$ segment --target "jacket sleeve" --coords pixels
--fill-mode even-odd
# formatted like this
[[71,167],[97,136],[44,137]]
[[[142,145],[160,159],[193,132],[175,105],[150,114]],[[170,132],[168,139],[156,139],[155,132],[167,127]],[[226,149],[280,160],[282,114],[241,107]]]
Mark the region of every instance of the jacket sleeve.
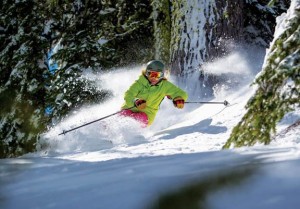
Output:
[[140,91],[142,87],[142,86],[138,81],[137,79],[129,88],[125,93],[124,97],[125,103],[123,106],[123,108],[128,108],[134,106],[134,102],[136,98],[136,97]]
[[173,99],[177,97],[181,97],[182,98],[186,101],[188,99],[188,95],[187,92],[186,92],[180,88],[168,81],[167,82],[167,90],[166,95],[170,96]]

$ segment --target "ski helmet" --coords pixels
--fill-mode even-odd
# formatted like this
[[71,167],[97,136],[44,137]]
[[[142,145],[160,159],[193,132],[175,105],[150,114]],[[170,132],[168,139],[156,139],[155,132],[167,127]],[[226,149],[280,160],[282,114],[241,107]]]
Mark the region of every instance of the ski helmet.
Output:
[[151,60],[153,61],[149,61],[147,64],[146,71],[153,71],[160,72],[164,73],[165,68],[164,64],[160,61],[156,60]]

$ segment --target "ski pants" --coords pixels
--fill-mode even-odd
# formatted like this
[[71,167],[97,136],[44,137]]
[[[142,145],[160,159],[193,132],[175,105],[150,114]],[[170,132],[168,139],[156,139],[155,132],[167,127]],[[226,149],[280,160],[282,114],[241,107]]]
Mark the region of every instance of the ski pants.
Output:
[[121,116],[130,117],[136,120],[141,123],[141,124],[143,128],[147,127],[148,123],[148,117],[146,113],[142,112],[133,112],[132,110],[126,109],[124,111],[123,109],[120,113]]

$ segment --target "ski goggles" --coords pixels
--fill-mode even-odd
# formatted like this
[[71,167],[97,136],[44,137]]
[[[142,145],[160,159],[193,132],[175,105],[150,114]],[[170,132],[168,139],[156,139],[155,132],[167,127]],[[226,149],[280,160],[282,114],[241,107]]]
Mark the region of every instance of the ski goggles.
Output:
[[147,70],[146,72],[146,76],[152,78],[161,78],[165,75],[164,74],[163,72],[151,71]]

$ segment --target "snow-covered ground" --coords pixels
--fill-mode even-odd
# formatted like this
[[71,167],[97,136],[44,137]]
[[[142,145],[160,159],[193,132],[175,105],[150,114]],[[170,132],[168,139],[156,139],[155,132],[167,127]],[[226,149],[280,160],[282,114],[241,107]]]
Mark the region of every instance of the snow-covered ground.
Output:
[[[81,109],[46,134],[42,140],[43,148],[40,152],[30,154],[14,159],[0,159],[0,209],[72,208],[103,209],[181,208],[240,209],[280,209],[284,208],[298,209],[300,202],[300,133],[299,128],[284,134],[285,128],[300,119],[300,110],[288,114],[278,125],[278,134],[269,146],[259,145],[222,151],[222,147],[228,138],[233,127],[238,123],[245,112],[244,106],[253,93],[255,87],[249,85],[262,65],[263,53],[246,53],[238,52],[205,67],[216,74],[232,74],[233,78],[239,78],[237,82],[227,77],[226,81],[215,89],[215,97],[212,101],[229,101],[229,106],[213,104],[186,104],[183,110],[175,109],[171,101],[165,100],[152,127],[143,130],[133,121],[115,116],[81,128],[58,137],[63,130],[67,130],[118,111],[122,103],[123,93],[140,73],[140,66],[130,70],[123,69],[97,77],[102,86],[109,88],[114,92],[114,98],[106,103],[92,107]],[[189,101],[204,100],[198,97],[194,87],[198,85],[196,79],[192,83],[178,82],[180,86],[186,89],[190,95]]]

